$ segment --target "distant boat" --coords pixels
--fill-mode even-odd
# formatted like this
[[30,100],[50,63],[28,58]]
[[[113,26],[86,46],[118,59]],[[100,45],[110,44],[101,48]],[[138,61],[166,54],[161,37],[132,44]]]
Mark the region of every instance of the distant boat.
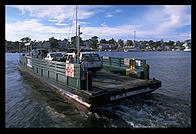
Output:
[[191,49],[187,47],[184,49],[184,52],[191,52]]
[[137,48],[132,48],[128,49],[124,49],[124,52],[140,52],[141,50]]

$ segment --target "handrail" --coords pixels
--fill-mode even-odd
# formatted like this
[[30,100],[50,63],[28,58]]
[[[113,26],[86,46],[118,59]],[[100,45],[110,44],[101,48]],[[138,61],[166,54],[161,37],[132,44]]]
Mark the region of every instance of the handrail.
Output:
[[[20,56],[19,60],[19,64],[20,64],[24,67],[33,72],[41,76],[42,77],[50,78],[60,82],[64,84],[73,88],[80,89],[82,89],[81,74],[81,68],[80,64],[74,64],[74,77],[70,77],[66,76],[66,64],[65,62],[51,61],[43,59],[39,59],[26,56]],[[28,67],[27,64],[28,59],[30,59],[32,63],[32,68]]]
[[[102,56],[103,65],[107,65],[119,67],[126,68],[130,68],[131,64],[131,63],[130,61],[134,58],[124,58],[114,57]],[[146,60],[140,59],[134,59],[135,68],[144,68],[144,67],[146,64]],[[136,65],[136,61],[139,61],[140,62],[140,66],[138,65]],[[128,60],[128,63],[125,63],[125,60]]]

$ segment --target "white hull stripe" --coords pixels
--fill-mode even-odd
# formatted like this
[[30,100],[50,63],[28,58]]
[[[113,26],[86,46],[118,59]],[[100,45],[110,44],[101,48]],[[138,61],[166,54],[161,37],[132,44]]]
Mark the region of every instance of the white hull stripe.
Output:
[[79,96],[64,90],[61,88],[54,85],[50,83],[48,83],[49,85],[59,90],[61,93],[66,95],[71,98],[84,105],[89,108],[89,107],[92,105],[87,103],[83,101],[81,101],[83,100],[79,98]]
[[113,96],[110,97],[111,102],[113,100],[114,100],[126,97],[139,94],[142,93],[149,92],[147,91],[151,91],[154,89],[145,88],[143,89],[132,91],[125,93]]

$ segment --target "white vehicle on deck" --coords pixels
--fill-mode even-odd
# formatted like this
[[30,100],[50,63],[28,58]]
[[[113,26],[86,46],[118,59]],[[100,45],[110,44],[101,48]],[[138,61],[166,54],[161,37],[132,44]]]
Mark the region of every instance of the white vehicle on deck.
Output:
[[[81,63],[83,58],[85,57],[88,64],[88,70],[90,70],[94,72],[98,71],[98,70],[102,69],[102,62],[100,56],[94,52],[80,52],[79,61],[80,59],[79,63]],[[66,62],[69,63],[69,60],[72,56],[74,60],[75,63],[76,61],[76,55],[73,51],[73,53],[67,53],[67,57]]]
[[45,60],[58,61],[60,61],[63,56],[63,54],[59,52],[49,52],[45,58]]

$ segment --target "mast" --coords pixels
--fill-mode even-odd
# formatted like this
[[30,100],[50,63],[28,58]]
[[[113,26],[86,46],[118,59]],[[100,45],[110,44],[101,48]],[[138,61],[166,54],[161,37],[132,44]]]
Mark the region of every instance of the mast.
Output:
[[78,27],[78,32],[77,45],[77,54],[79,57],[80,45],[80,24]]
[[[79,49],[80,49],[79,46],[80,48],[79,41],[80,37],[79,39],[80,35],[80,25],[77,30],[77,4],[76,7],[76,42],[77,54],[77,58],[76,56],[77,60],[77,63],[79,63],[79,52],[80,54]],[[78,29],[78,33],[77,35],[77,31]]]
[[77,4],[76,6],[76,39],[77,37]]

